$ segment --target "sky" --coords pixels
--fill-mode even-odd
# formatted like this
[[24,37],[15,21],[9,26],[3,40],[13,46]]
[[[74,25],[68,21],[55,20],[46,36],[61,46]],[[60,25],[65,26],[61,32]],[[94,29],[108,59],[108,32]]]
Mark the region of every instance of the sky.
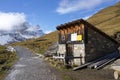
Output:
[[52,31],[56,30],[56,26],[63,24],[67,22],[82,18],[85,19],[89,18],[91,16],[97,12],[104,8],[112,5],[116,3],[120,0],[0,0],[0,30],[10,30],[16,27],[13,26],[21,25],[22,23],[27,22],[32,25],[40,25],[41,29],[46,33],[48,33]]

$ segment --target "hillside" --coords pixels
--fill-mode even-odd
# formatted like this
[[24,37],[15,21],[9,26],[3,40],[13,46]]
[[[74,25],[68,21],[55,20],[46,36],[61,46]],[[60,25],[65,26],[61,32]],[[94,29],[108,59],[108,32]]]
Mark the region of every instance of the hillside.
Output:
[[[114,32],[120,31],[120,13],[119,15],[120,11],[120,2],[112,6],[106,8],[102,10],[95,14],[87,20],[87,21],[95,26],[106,33],[111,36],[112,34],[113,36]],[[46,51],[44,50],[48,50],[46,49],[54,43],[57,42],[58,37],[57,36],[57,31],[53,32],[49,34],[47,34],[37,39],[26,40],[26,41],[15,43],[11,45],[18,45],[25,46],[38,53],[42,53]]]
[[14,45],[12,46],[17,45],[18,45],[26,47],[37,53],[44,53],[48,48],[50,46],[56,42],[57,42],[57,31],[53,32],[49,34],[47,34],[39,38],[35,39],[31,39],[21,42],[17,42],[10,45]]
[[111,36],[111,34],[112,36],[115,32],[120,31],[120,2],[118,2],[118,3],[112,6],[106,8],[98,12],[88,19],[87,21],[94,25],[98,28],[106,33]]

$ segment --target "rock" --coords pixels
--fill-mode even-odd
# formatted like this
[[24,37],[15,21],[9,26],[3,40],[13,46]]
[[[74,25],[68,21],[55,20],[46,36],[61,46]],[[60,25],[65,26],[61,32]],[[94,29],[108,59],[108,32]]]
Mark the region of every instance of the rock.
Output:
[[43,58],[45,57],[41,54],[35,53],[38,57]]
[[17,51],[11,46],[8,46],[7,49],[7,51],[13,52]]
[[44,54],[45,57],[51,57],[57,53],[58,45],[57,41],[56,44],[55,42],[52,46],[51,45],[48,49]]

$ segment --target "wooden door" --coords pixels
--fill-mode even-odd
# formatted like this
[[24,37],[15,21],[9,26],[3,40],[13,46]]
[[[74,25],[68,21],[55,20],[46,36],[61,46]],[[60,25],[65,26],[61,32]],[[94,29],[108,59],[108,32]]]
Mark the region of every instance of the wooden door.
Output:
[[70,43],[67,43],[66,46],[66,51],[65,60],[66,64],[70,64],[71,60],[72,62],[73,57],[73,53],[74,49],[73,50],[74,46],[74,45]]

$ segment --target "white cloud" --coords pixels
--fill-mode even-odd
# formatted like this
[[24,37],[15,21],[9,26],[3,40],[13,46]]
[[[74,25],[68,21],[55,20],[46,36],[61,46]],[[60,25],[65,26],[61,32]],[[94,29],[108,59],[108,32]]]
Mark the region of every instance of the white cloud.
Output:
[[86,10],[93,9],[97,6],[106,1],[102,0],[62,0],[59,4],[59,6],[56,11],[61,14],[64,14],[76,11],[81,10]]
[[10,31],[15,29],[17,29],[15,28],[20,29],[21,26],[19,25],[23,25],[24,22],[26,22],[26,17],[24,13],[17,13],[11,12],[7,13],[3,12],[0,12],[0,30]]
[[45,31],[45,34],[51,33],[53,31],[51,30],[47,30],[49,31]]
[[89,16],[85,16],[82,18],[86,20],[91,17],[93,15],[87,15]]
[[93,15],[91,15],[83,17],[83,19],[87,20],[88,18],[92,16]]

